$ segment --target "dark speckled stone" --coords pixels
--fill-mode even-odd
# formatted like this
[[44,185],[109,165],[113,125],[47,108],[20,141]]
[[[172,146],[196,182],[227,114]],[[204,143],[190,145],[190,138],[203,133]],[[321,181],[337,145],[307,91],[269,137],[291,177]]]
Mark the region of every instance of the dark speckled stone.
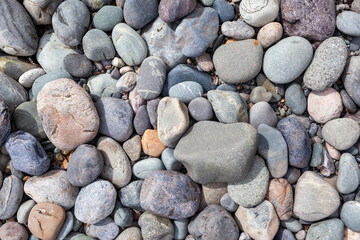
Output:
[[172,219],[184,219],[193,216],[199,208],[201,194],[199,186],[187,176],[178,172],[172,171],[166,171],[160,170],[154,172],[146,178],[142,186],[140,194],[140,204],[145,210],[154,214]]
[[180,1],[176,0],[162,0],[159,5],[159,15],[161,19],[165,22],[173,22],[177,20],[182,18],[190,13],[195,9],[196,5],[196,0],[184,0]]
[[141,28],[151,21],[157,16],[158,12],[158,4],[157,0],[126,0],[124,6],[123,10],[124,18],[125,22],[131,27],[137,29]]
[[140,211],[144,211],[144,210],[140,205],[140,193],[142,186],[144,182],[143,180],[138,180],[132,182],[126,186],[120,189],[119,193],[119,197],[122,205],[126,207],[135,209]]
[[143,135],[144,133],[147,129],[151,129],[152,127],[147,110],[147,106],[146,105],[142,105],[139,109],[134,118],[134,126],[135,130],[139,135]]
[[10,133],[11,129],[10,120],[10,115],[9,110],[7,106],[4,101],[0,100],[0,146],[2,145],[7,137]]

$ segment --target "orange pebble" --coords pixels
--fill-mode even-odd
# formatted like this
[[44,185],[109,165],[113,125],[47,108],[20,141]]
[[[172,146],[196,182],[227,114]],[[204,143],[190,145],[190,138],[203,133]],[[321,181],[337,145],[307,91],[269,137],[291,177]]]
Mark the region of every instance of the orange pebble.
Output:
[[238,40],[234,39],[231,39],[227,40],[225,44],[232,43],[232,42],[236,42]]
[[154,157],[159,157],[165,148],[166,148],[164,144],[160,141],[157,130],[153,130],[147,129],[144,134],[141,141],[143,150],[147,155]]

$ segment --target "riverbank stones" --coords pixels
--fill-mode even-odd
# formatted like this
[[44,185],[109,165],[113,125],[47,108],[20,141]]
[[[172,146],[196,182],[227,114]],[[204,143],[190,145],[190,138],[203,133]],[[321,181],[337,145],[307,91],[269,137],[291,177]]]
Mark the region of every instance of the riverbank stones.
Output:
[[0,227],[0,238],[3,240],[28,240],[29,236],[28,232],[25,227],[17,222],[7,222]]
[[[90,141],[95,137],[98,132],[100,121],[94,105],[88,93],[71,79],[59,79],[46,84],[40,92],[37,99],[37,108],[39,116],[42,120],[45,133],[54,145],[63,150],[72,150],[82,144]],[[82,111],[78,111],[78,109],[82,109]]]
[[291,218],[293,211],[292,212],[293,206],[293,191],[291,185],[283,178],[279,178],[281,179],[272,179],[269,184],[269,187],[266,198],[268,201],[272,203],[276,211],[277,215],[281,221],[285,220],[289,220]]
[[312,224],[311,225],[307,233],[306,240],[327,239],[331,240],[342,239],[344,235],[344,223],[339,219],[335,218],[333,219],[327,220],[320,222]]
[[354,36],[360,36],[360,29],[359,25],[360,21],[360,13],[355,12],[351,11],[342,11],[336,18],[336,25],[339,30],[343,33],[347,35]]
[[145,131],[143,136],[141,140],[142,150],[143,148],[144,153],[150,156],[155,157],[159,157],[163,151],[166,147],[161,141],[159,138],[159,135],[157,130],[153,130],[149,129]]
[[87,85],[90,91],[91,96],[96,100],[100,98],[102,98],[111,97],[117,90],[116,85],[117,81],[116,80],[112,78],[110,74],[99,74],[97,75],[91,76],[88,80],[88,81]]
[[0,88],[0,100],[1,100],[5,103],[8,108],[10,113],[12,113],[16,107],[22,103],[23,102],[27,101],[28,97],[28,93],[27,92],[18,82],[11,78],[6,75],[0,71],[0,84],[3,88]]
[[92,74],[93,66],[90,60],[85,56],[81,54],[68,54],[64,59],[64,64],[65,70],[71,74],[71,76],[76,77],[88,77]]
[[217,73],[220,78],[225,82],[231,84],[237,84],[245,82],[250,80],[254,78],[260,72],[262,65],[263,54],[263,50],[261,45],[257,40],[251,39],[239,41],[223,45],[217,48],[213,56],[213,62]]
[[143,182],[145,182],[142,180],[138,180],[131,182],[126,186],[120,189],[120,190],[118,194],[122,205],[129,208],[135,209],[139,211],[144,211],[140,204],[140,194]]
[[171,0],[169,1],[160,1],[159,8],[158,12],[161,19],[165,22],[170,23],[180,19],[191,13],[191,12],[195,10],[196,4],[196,0],[187,0],[178,2],[178,1]]
[[131,227],[127,228],[123,231],[120,234],[116,239],[117,240],[126,240],[130,239],[137,240],[142,240],[141,230],[137,227]]
[[235,14],[234,13],[234,9],[231,4],[224,0],[215,0],[213,3],[212,8],[214,8],[218,14],[219,16],[220,23],[222,23],[226,21],[230,21],[234,19]]
[[93,225],[93,229],[99,239],[115,239],[119,234],[120,230],[118,226],[117,226],[112,218],[108,217]]
[[48,0],[43,1],[41,0],[25,0],[23,3],[24,6],[33,19],[35,24],[38,25],[44,25],[51,24],[52,18],[53,15],[57,8],[63,1],[64,0],[54,0],[56,1]]
[[6,140],[11,131],[10,115],[9,110],[5,102],[0,99],[0,145],[2,145]]
[[182,82],[175,85],[169,89],[169,97],[173,98],[177,98],[182,102],[186,104],[189,104],[191,100],[192,100],[203,95],[203,90],[202,86],[198,83],[193,81],[184,81],[186,82]]
[[300,85],[298,84],[292,84],[286,89],[285,96],[285,101],[287,105],[290,109],[292,113],[294,113],[298,115],[302,115],[305,112],[306,108],[306,98],[302,89]]
[[102,6],[99,11],[98,10],[93,18],[93,23],[94,27],[103,31],[108,32],[106,31],[111,31],[116,25],[117,24],[123,21],[123,13],[122,8],[114,6]]
[[148,114],[147,109],[148,108],[144,105],[140,107],[134,118],[134,128],[137,134],[142,135],[143,135],[146,130],[152,128],[152,127]]
[[277,0],[271,0],[267,1],[263,0],[262,1],[250,0],[243,0],[245,1],[241,1],[239,8],[241,16],[245,21],[247,23],[252,26],[257,27],[261,27],[266,24],[272,22],[277,17],[279,10],[279,4]]
[[276,114],[272,108],[271,108],[270,104],[264,101],[262,101],[255,104],[250,108],[249,115],[249,123],[256,128],[258,128],[260,124],[265,124],[272,127],[275,127],[278,121]]
[[255,34],[255,30],[244,21],[239,19],[240,20],[234,21],[228,21],[224,22],[221,26],[221,31],[225,36],[239,40],[249,39],[253,37]]
[[107,34],[103,31],[98,29],[92,29],[86,33],[82,39],[82,44],[84,52],[87,58],[93,61],[97,61],[112,60],[115,56],[115,51],[114,46],[111,40]]
[[27,225],[28,219],[28,217],[32,208],[36,205],[36,202],[30,199],[22,203],[19,208],[17,212],[17,213],[16,217],[18,222],[22,224]]
[[154,215],[148,212],[145,212],[140,216],[139,221],[139,225],[141,228],[141,234],[143,239],[146,240],[151,240],[155,239],[164,240],[173,240],[174,238],[174,227],[172,223],[169,219],[162,217]]
[[274,44],[280,40],[283,34],[283,28],[281,24],[277,22],[271,22],[262,27],[259,31],[257,37],[257,39],[263,47],[263,48],[267,48]]
[[197,121],[211,120],[213,117],[213,109],[211,104],[207,99],[202,97],[199,97],[192,100],[191,101],[188,106],[189,113],[191,117]]
[[39,77],[45,74],[46,72],[41,68],[35,68],[27,71],[20,75],[18,81],[23,87],[27,88],[31,88],[35,80]]
[[[196,182],[203,184],[217,182],[235,182],[245,177],[253,162],[258,144],[258,138],[256,129],[249,124],[245,123],[224,124],[210,121],[201,121],[193,125],[189,130],[185,136],[181,138],[175,149],[174,154],[175,158],[184,164],[188,171],[189,176]],[[215,170],[218,174],[212,174]]]
[[15,176],[13,175],[9,175],[11,176],[5,178],[3,181],[2,187],[0,191],[0,218],[1,220],[5,220],[11,217],[15,214],[19,207],[23,196],[23,184],[21,180]]
[[349,201],[345,203],[344,204],[341,210],[340,217],[343,222],[344,222],[345,226],[356,232],[360,232],[360,227],[358,223],[360,220],[360,202],[354,201]]
[[127,24],[131,27],[137,29],[139,29],[143,27],[148,23],[150,22],[157,16],[158,12],[158,2],[155,0],[128,0],[130,1],[125,1],[125,3],[123,9],[124,19],[126,23]]
[[135,163],[132,169],[134,176],[135,176],[140,179],[144,179],[153,173],[154,171],[159,170],[165,170],[165,168],[161,159],[157,158],[146,158],[146,159],[139,161]]
[[358,187],[360,183],[360,170],[358,164],[355,159],[352,155],[348,153],[344,153],[341,157],[339,163],[338,175],[336,183],[336,187],[339,192],[343,194],[348,194],[354,192]]
[[342,78],[344,85],[345,88],[347,92],[353,101],[359,106],[360,104],[360,94],[357,92],[360,88],[360,81],[358,81],[358,80],[360,76],[360,71],[358,70],[360,65],[360,57],[358,56],[352,56],[349,61],[343,73]]

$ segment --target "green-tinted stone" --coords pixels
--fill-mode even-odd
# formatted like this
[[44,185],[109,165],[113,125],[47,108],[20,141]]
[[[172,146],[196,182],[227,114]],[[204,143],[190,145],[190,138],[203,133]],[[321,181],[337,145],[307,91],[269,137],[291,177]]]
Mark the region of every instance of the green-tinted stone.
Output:
[[93,19],[93,25],[98,29],[105,31],[111,31],[115,26],[117,24],[123,21],[123,15],[122,10],[120,7],[112,6],[103,6],[95,15]]
[[310,165],[312,167],[317,167],[321,165],[323,160],[323,149],[322,145],[318,143],[314,143],[313,146],[313,150]]

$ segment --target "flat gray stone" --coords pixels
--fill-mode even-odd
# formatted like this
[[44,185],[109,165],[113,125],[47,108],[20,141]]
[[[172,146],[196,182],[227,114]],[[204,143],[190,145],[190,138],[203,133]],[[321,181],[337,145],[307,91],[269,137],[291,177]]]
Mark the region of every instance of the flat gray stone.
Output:
[[360,107],[360,56],[352,56],[349,60],[347,66],[346,66],[342,76],[342,81],[343,79],[344,86],[347,92],[353,101]]
[[300,85],[298,84],[292,84],[286,89],[285,96],[285,101],[287,105],[290,109],[292,113],[294,113],[298,115],[302,115],[305,112],[307,104],[305,95]]
[[188,104],[194,99],[203,95],[203,90],[202,86],[198,83],[193,81],[186,81],[177,84],[170,88],[169,92],[169,96],[173,98],[177,98],[181,101],[186,104]]
[[360,232],[360,225],[358,224],[360,221],[360,202],[356,201],[349,201],[345,203],[344,204],[341,210],[340,217],[341,219],[344,223],[346,227],[351,229],[351,230],[356,232]]
[[264,101],[262,101],[255,104],[250,108],[249,115],[249,123],[255,127],[256,129],[261,124],[267,124],[268,126],[275,127],[278,121],[276,114],[270,105],[270,104]]
[[86,33],[82,39],[82,44],[84,52],[87,58],[93,61],[97,61],[112,60],[115,56],[115,51],[114,46],[111,40],[107,34],[103,31],[98,29],[92,29]]
[[349,153],[346,153],[342,154],[339,162],[338,175],[336,183],[336,186],[338,191],[343,194],[348,194],[353,192],[358,188],[360,181],[360,170],[357,161],[356,161],[354,156],[353,156]]
[[344,11],[336,16],[336,25],[339,30],[343,33],[347,35],[354,36],[360,36],[360,13],[355,12],[351,11]]
[[1,220],[5,220],[11,217],[15,214],[19,207],[23,196],[23,184],[21,180],[15,176],[14,175],[10,175],[10,176],[4,179],[1,190],[0,191],[0,218]]

